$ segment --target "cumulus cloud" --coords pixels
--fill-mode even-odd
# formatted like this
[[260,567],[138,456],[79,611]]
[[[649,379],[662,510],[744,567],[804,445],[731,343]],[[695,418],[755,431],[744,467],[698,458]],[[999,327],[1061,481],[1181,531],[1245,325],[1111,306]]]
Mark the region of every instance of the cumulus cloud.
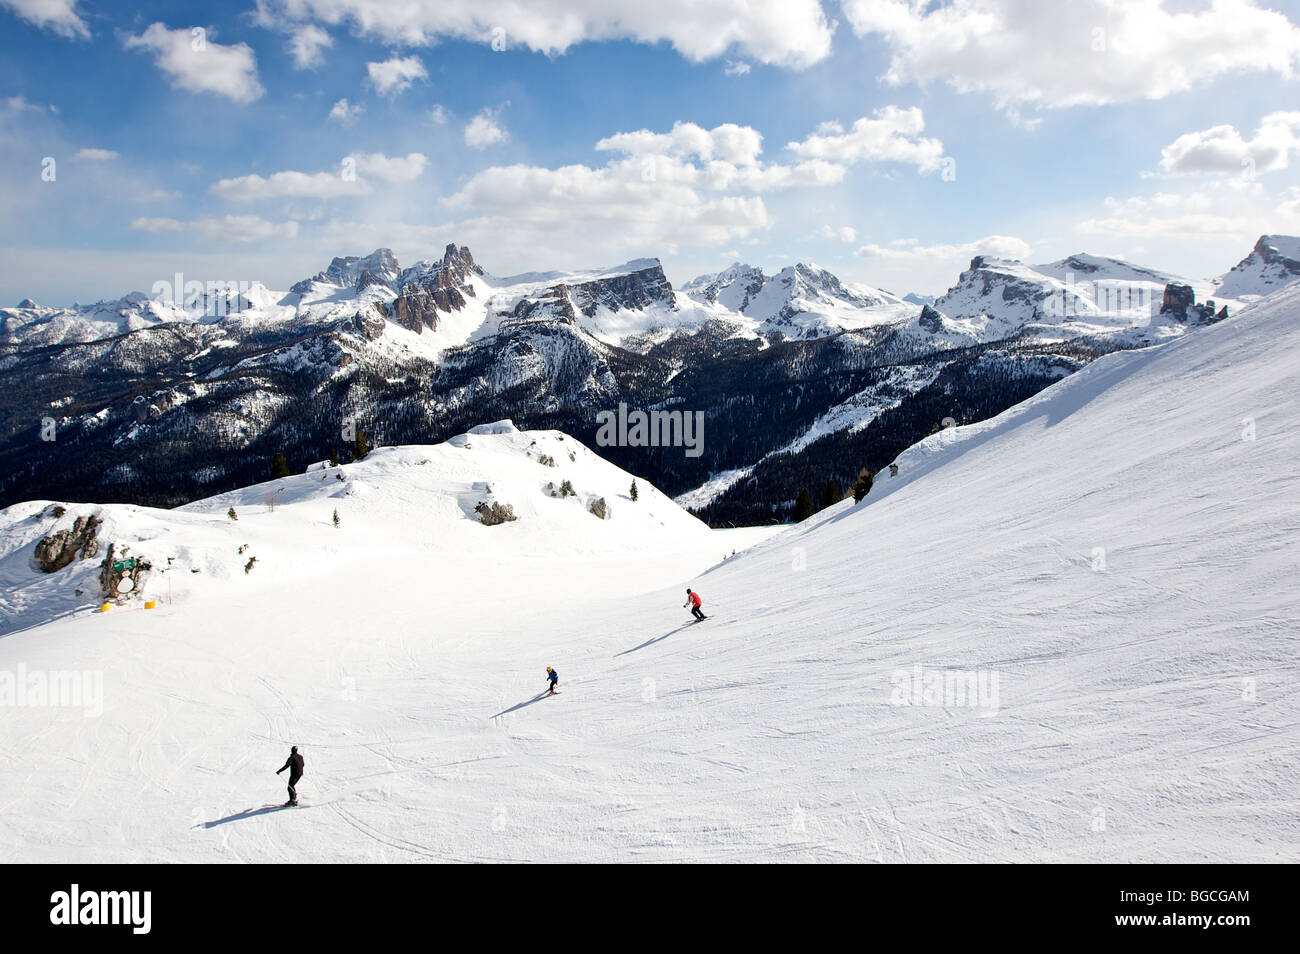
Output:
[[288,45],[296,69],[310,69],[320,66],[324,61],[324,51],[333,45],[333,41],[327,31],[313,24],[303,24],[293,31]]
[[265,91],[258,81],[256,59],[251,48],[246,44],[223,45],[215,42],[200,28],[183,28],[170,30],[159,22],[154,22],[139,36],[128,35],[124,40],[125,47],[152,53],[156,65],[171,78],[173,86],[192,92],[212,93],[239,103],[248,103],[262,96]]
[[329,199],[369,194],[372,190],[372,182],[394,183],[409,182],[420,176],[428,166],[427,156],[413,152],[403,157],[389,157],[381,153],[353,154],[343,159],[337,172],[320,172],[308,173],[290,170],[277,172],[265,177],[256,174],[220,180],[211,186],[210,193],[231,201],[255,201],[271,199]]
[[1022,240],[1012,236],[992,235],[967,243],[922,245],[917,239],[898,239],[886,245],[868,244],[859,247],[855,253],[857,257],[897,262],[923,260],[964,263],[978,255],[986,255],[991,257],[1024,260],[1030,254],[1030,246]]
[[818,232],[821,237],[848,244],[855,242],[857,238],[856,231],[853,227],[847,226],[836,228],[827,225],[823,225]]
[[1085,219],[1078,224],[1078,231],[1086,235],[1135,238],[1165,237],[1183,240],[1190,238],[1223,239],[1246,242],[1271,231],[1293,231],[1300,227],[1300,220],[1288,207],[1285,194],[1280,202],[1256,181],[1241,176],[1204,183],[1199,189],[1183,192],[1164,191],[1126,198],[1108,197],[1103,204],[1102,214]]
[[576,165],[551,169],[521,165],[489,168],[475,175],[447,200],[449,208],[470,214],[469,223],[481,231],[509,233],[515,241],[534,244],[556,238],[557,230],[572,222],[574,244],[608,248],[663,248],[671,251],[680,245],[718,245],[768,226],[770,219],[761,198],[709,194],[683,181],[645,180],[635,160],[624,160],[599,169]]
[[513,0],[439,0],[435,3],[396,3],[385,0],[263,0],[264,14],[293,22],[316,22],[328,25],[346,24],[363,36],[399,46],[429,45],[445,37],[491,44],[504,28],[509,49],[519,47],[556,55],[586,41],[631,40],[651,44],[666,42],[687,59],[698,62],[737,52],[758,62],[802,69],[829,56],[834,24],[828,21],[819,0],[663,0],[650,5],[642,0],[531,0],[526,5]]
[[1300,223],[1300,187],[1292,187],[1285,192],[1282,202],[1277,208],[1277,213],[1285,221]]
[[8,9],[21,19],[41,28],[46,29],[68,38],[86,39],[90,37],[90,30],[77,11],[77,0],[0,0],[0,8]]
[[74,154],[74,159],[97,161],[104,161],[119,158],[119,154],[115,151],[101,148],[83,148]]
[[428,112],[428,117],[431,123],[435,125],[444,125],[450,120],[450,115],[447,109],[443,106],[439,104],[435,104]]
[[340,98],[333,106],[328,115],[328,119],[339,123],[344,126],[349,126],[355,123],[364,111],[364,106],[360,104],[350,104],[348,98]]
[[[889,108],[845,134],[843,127],[822,127],[821,134],[845,137],[845,142],[792,142],[793,162],[764,162],[761,132],[749,126],[727,123],[710,128],[679,121],[666,131],[643,129],[615,133],[596,142],[595,149],[611,156],[602,167],[579,164],[549,168],[521,164],[491,167],[474,175],[446,200],[448,210],[465,218],[454,227],[461,235],[488,234],[499,248],[503,234],[522,247],[556,241],[558,232],[572,224],[572,234],[562,237],[567,246],[607,252],[611,248],[663,249],[674,255],[679,247],[725,247],[750,240],[772,222],[760,193],[782,189],[817,188],[841,182],[851,164],[870,161],[903,161],[929,169],[943,152],[940,142],[916,137],[923,125],[919,112]],[[839,241],[853,243],[857,237],[853,228],[843,227],[825,233]]]
[[281,171],[266,177],[256,174],[220,180],[209,189],[212,194],[233,201],[251,201],[282,198],[301,198],[324,199],[367,194],[371,187],[354,175],[350,177],[344,173]]
[[987,92],[1003,107],[1021,103],[1052,107],[1103,104],[1162,97],[1203,86],[1225,75],[1240,72],[1266,72],[1289,80],[1300,63],[1300,29],[1281,13],[1262,8],[1250,0],[1216,0],[1197,9],[1163,0],[1077,0],[1066,5],[1037,0],[962,0],[940,5],[897,0],[843,0],[842,9],[856,35],[881,37],[890,49],[891,61],[884,78],[889,83],[942,81],[962,92]]
[[915,165],[919,172],[932,172],[939,168],[943,159],[943,143],[937,139],[919,137],[925,126],[922,111],[917,107],[906,108],[887,106],[875,111],[872,118],[859,118],[847,132],[837,123],[823,123],[817,132],[802,141],[789,143],[787,147],[798,156],[847,164],[868,161],[898,162]]
[[1161,171],[1173,175],[1208,173],[1256,174],[1286,169],[1292,152],[1300,152],[1300,112],[1273,112],[1263,118],[1253,138],[1245,139],[1233,125],[1221,125],[1182,135],[1162,150]]
[[697,157],[704,160],[718,159],[732,164],[749,165],[756,163],[762,150],[762,135],[751,127],[726,123],[709,130],[692,123],[679,121],[666,133],[654,133],[646,129],[616,134],[598,141],[595,148],[602,151],[612,151],[630,155],[664,155],[684,157]]
[[467,145],[478,149],[482,149],[494,144],[505,141],[508,137],[506,132],[497,121],[495,111],[485,109],[471,119],[464,129],[464,139]]
[[395,96],[407,89],[415,80],[427,78],[427,71],[420,59],[414,55],[405,57],[394,56],[383,62],[367,62],[367,71],[370,84],[381,96]]
[[220,218],[203,218],[184,221],[172,218],[137,218],[130,223],[130,229],[151,232],[183,232],[196,234],[205,239],[241,243],[247,243],[275,239],[295,238],[299,232],[297,221],[273,222],[255,215],[243,216],[228,215]]
[[361,176],[389,183],[409,182],[419,177],[428,166],[428,158],[421,153],[413,152],[404,157],[389,157],[381,153],[357,154],[350,156],[355,162],[356,170]]

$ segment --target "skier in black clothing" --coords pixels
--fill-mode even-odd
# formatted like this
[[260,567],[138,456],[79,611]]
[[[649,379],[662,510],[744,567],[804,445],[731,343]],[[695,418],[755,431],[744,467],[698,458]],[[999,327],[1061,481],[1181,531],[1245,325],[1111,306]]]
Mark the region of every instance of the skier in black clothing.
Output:
[[284,766],[275,774],[279,774],[287,769],[291,770],[288,785],[289,802],[286,802],[286,807],[299,805],[296,789],[296,785],[304,773],[304,758],[298,751],[297,747],[293,746]]

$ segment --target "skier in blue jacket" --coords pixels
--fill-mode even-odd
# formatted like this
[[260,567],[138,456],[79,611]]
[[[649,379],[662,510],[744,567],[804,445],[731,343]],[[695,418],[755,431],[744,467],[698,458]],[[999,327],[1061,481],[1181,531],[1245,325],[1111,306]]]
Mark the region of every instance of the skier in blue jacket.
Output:
[[548,666],[547,669],[547,676],[549,684],[549,690],[548,694],[555,694],[556,685],[558,684],[558,674],[552,667]]

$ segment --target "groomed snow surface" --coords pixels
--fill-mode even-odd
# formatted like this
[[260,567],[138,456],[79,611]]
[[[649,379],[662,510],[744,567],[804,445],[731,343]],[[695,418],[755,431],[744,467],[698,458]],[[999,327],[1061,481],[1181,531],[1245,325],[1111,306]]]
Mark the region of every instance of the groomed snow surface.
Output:
[[[638,503],[617,496],[631,478],[554,432],[469,434],[462,444],[387,450],[356,466],[289,479],[275,513],[265,512],[266,485],[171,513],[105,507],[106,515],[149,547],[204,566],[170,607],[63,618],[0,638],[0,670],[103,672],[103,715],[63,707],[8,708],[0,724],[0,854],[12,861],[922,861],[1293,862],[1300,860],[1297,673],[1297,355],[1300,344],[1300,288],[1292,287],[1195,336],[1103,358],[992,421],[938,433],[904,454],[861,506],[846,502],[778,535],[707,532],[642,482]],[[7,600],[23,599],[25,626],[55,603],[12,552],[0,562]],[[465,512],[482,480],[517,507],[518,522],[481,528]],[[293,743],[307,757],[300,810],[262,810],[285,799],[279,768]],[[563,479],[610,502],[611,520],[599,522],[577,498],[551,499],[539,486]],[[38,504],[5,511],[4,539],[16,541]],[[709,621],[687,625],[684,586],[700,590]],[[265,558],[246,576],[230,547],[237,539]],[[535,460],[533,442],[574,451],[551,468]],[[548,663],[560,672],[560,696],[539,699]]]

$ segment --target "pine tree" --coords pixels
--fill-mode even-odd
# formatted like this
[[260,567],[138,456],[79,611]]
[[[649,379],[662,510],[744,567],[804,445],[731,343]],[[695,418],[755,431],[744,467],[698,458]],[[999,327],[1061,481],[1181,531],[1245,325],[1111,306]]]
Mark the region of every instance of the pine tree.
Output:
[[793,510],[792,517],[795,522],[801,522],[811,516],[814,512],[813,504],[811,494],[806,486],[801,488],[799,493]]
[[276,479],[290,476],[290,471],[285,457],[283,453],[277,452],[274,456],[271,466],[271,475],[272,479]]
[[873,475],[871,471],[865,467],[860,470],[858,477],[854,481],[850,488],[854,498],[855,503],[860,503],[863,498],[868,494],[872,486],[873,480]]
[[236,511],[233,507],[229,508],[227,516],[233,521],[237,521],[238,517]]
[[633,502],[637,501],[639,496],[637,484],[635,480],[633,480],[630,489],[630,497]]
[[330,466],[335,467],[339,466],[338,450],[333,448],[330,451],[329,462]]
[[840,485],[834,478],[831,478],[826,485],[823,495],[821,508],[825,509],[839,502],[843,496]]
[[332,519],[334,527],[337,528],[340,526],[340,518],[336,507],[333,512],[333,517]]
[[355,435],[353,453],[353,462],[362,460],[367,456],[369,448],[366,436],[363,430],[358,428]]

